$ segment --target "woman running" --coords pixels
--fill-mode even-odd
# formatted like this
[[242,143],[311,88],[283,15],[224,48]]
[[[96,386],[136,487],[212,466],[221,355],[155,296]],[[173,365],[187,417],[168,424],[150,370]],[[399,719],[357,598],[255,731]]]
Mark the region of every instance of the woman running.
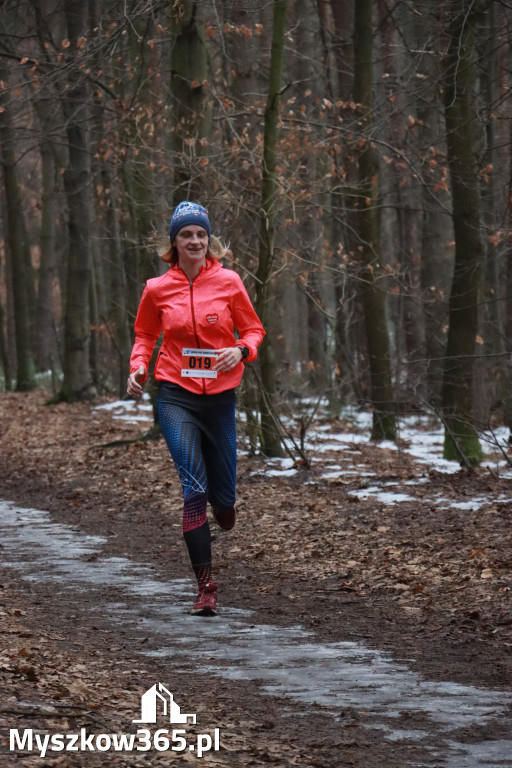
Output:
[[183,533],[198,584],[198,595],[191,614],[207,616],[217,613],[217,585],[212,581],[211,538],[207,515],[207,502],[211,504],[213,514],[221,529],[230,530],[235,525],[236,441],[235,412],[235,389],[240,383],[244,368],[242,361],[256,360],[257,349],[265,334],[239,275],[221,265],[218,260],[228,251],[212,234],[207,209],[185,200],[176,207],[170,222],[170,247],[162,257],[171,267],[163,276],[148,280],[142,295],[135,324],[136,337],[131,356],[127,390],[130,397],[140,397],[156,341],[163,331],[163,340],[155,366],[155,379],[159,381],[158,410],[160,425],[183,487],[184,502]]

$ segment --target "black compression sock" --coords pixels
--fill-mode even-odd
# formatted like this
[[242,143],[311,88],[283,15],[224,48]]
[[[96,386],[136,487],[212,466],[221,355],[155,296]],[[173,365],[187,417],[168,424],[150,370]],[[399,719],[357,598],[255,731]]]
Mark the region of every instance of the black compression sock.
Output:
[[207,583],[211,581],[211,541],[210,530],[208,520],[204,524],[198,527],[184,532],[184,537],[188,550],[192,566],[194,570],[198,583],[200,589],[204,587]]

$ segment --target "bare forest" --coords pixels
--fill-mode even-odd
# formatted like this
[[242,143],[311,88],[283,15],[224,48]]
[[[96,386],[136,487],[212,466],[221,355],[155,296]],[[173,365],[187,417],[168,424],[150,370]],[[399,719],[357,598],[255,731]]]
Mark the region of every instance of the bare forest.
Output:
[[490,427],[512,426],[512,266],[511,167],[512,5],[504,0],[202,0],[87,0],[3,0],[0,6],[0,356],[3,389],[27,392],[39,385],[50,387],[57,403],[124,394],[136,310],[145,280],[164,271],[157,247],[166,241],[170,212],[179,201],[189,198],[207,206],[214,230],[234,252],[231,267],[240,273],[268,332],[257,364],[248,367],[241,399],[253,449],[279,456],[287,431],[297,454],[316,403],[325,402],[335,415],[343,403],[372,410],[372,438],[395,439],[398,416],[413,412],[434,413],[445,425],[444,455],[472,467],[482,459],[478,433]]

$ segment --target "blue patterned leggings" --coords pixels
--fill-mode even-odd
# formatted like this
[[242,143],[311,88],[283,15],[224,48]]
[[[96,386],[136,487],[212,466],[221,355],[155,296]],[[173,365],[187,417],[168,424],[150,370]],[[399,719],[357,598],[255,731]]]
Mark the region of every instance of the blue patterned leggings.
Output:
[[200,584],[211,578],[211,558],[210,535],[206,511],[208,502],[217,507],[231,508],[235,505],[236,455],[235,393],[231,390],[212,395],[198,395],[171,383],[161,382],[158,397],[158,412],[161,429],[175,465],[183,488],[184,507],[183,518],[183,531],[193,566]]

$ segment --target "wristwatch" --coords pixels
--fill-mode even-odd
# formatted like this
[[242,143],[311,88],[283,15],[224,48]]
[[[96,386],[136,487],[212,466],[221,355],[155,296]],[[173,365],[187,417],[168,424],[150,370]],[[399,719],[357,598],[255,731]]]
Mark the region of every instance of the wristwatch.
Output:
[[246,359],[249,355],[250,354],[250,350],[245,346],[237,345],[237,347],[241,350],[242,356],[242,360]]

